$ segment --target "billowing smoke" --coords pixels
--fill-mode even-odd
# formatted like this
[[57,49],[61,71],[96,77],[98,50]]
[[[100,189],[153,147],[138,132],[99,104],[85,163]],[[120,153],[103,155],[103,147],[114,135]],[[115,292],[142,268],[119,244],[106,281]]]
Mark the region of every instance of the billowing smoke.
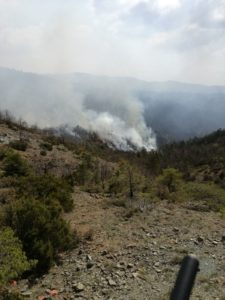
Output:
[[106,82],[102,85],[97,85],[86,97],[84,103],[87,114],[89,118],[90,129],[98,132],[102,138],[111,140],[116,147],[124,150],[128,150],[132,148],[132,145],[138,148],[145,148],[146,150],[150,150],[156,148],[156,142],[155,137],[150,127],[147,128],[144,117],[144,105],[138,98],[133,96],[131,89],[118,83]]
[[149,150],[156,148],[156,140],[151,128],[146,126],[144,115],[144,107],[140,100],[132,95],[131,90],[124,86],[107,84],[102,83],[104,86],[92,82],[91,85],[85,78],[79,83],[80,76],[56,76],[38,75],[2,69],[0,73],[1,109],[9,109],[16,117],[21,117],[30,124],[36,124],[41,127],[55,127],[66,124],[71,126],[71,128],[78,125],[87,130],[96,132],[103,140],[111,142],[116,147],[123,150],[129,150],[142,148]]
[[175,82],[150,83],[129,78],[117,78],[94,76],[86,74],[52,75],[38,75],[3,69],[0,69],[0,109],[9,109],[17,118],[21,117],[30,124],[36,124],[41,127],[57,127],[61,125],[70,125],[65,128],[72,128],[78,125],[88,131],[95,132],[104,140],[109,142],[119,149],[130,150],[144,148],[148,150],[155,149],[159,144],[176,140],[181,140],[204,135],[220,128],[225,128],[225,86],[205,86],[179,83]]

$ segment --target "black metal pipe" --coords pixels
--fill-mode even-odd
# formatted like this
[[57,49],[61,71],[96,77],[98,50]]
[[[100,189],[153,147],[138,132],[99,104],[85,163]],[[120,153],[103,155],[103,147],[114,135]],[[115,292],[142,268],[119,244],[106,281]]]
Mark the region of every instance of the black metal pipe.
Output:
[[171,295],[170,300],[189,300],[194,283],[196,276],[196,275],[199,270],[199,262],[198,260],[195,256],[189,255],[185,257],[184,258],[181,264],[181,267],[178,274],[175,285],[172,291]]

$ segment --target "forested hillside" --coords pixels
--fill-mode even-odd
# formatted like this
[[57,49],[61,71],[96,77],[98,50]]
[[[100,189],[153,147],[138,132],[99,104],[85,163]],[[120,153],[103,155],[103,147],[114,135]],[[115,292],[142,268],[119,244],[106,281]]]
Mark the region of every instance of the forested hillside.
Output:
[[[61,261],[65,254],[73,253],[78,248],[92,247],[99,239],[111,234],[116,238],[122,238],[119,232],[112,233],[110,223],[104,228],[98,227],[99,222],[103,222],[99,209],[103,209],[109,222],[116,222],[117,226],[128,223],[134,230],[135,226],[149,230],[147,224],[140,226],[139,222],[153,218],[154,214],[162,213],[165,218],[164,212],[172,209],[175,215],[187,212],[187,222],[198,215],[189,216],[188,214],[204,214],[212,221],[217,220],[217,224],[224,224],[225,205],[225,131],[221,129],[202,138],[195,138],[187,141],[165,145],[157,150],[151,151],[124,152],[111,148],[100,139],[97,134],[92,133],[83,140],[63,133],[55,135],[50,131],[28,126],[24,121],[13,118],[10,113],[2,112],[0,116],[0,259],[0,289],[3,299],[21,299],[25,294],[14,287],[12,295],[10,283],[14,280],[22,279],[34,284],[34,278],[46,278],[39,276],[51,271],[54,266],[60,267]],[[175,272],[177,263],[168,249],[168,262],[174,260]],[[111,291],[118,280],[107,280]],[[132,261],[129,268],[138,274]],[[168,220],[169,229],[177,224]],[[91,262],[87,268],[92,270],[92,259],[88,258]],[[124,233],[130,235],[128,227]],[[122,247],[124,242],[117,240]],[[161,226],[161,218],[157,226]],[[76,286],[75,293],[80,289]],[[217,229],[219,233],[222,227]],[[184,252],[192,250],[188,248]],[[103,248],[107,246],[103,243]]]

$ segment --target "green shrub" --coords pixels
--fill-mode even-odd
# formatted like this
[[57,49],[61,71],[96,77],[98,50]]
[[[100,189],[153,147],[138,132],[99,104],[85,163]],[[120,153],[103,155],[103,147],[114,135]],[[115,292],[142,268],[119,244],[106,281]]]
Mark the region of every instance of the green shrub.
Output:
[[170,197],[170,193],[167,186],[161,185],[159,183],[157,191],[156,196],[160,198],[162,200],[171,198]]
[[20,240],[15,236],[13,231],[9,228],[4,228],[0,233],[0,285],[7,283],[10,279],[14,279],[20,276],[24,272],[28,270],[33,266],[34,266],[34,262],[28,261],[26,256],[22,249],[22,244]]
[[64,180],[60,178],[54,177],[56,176],[46,174],[42,176],[33,176],[21,178],[18,182],[17,187],[17,193],[19,197],[32,197],[40,200],[46,204],[50,204],[56,202],[60,203],[65,212],[71,211],[73,207],[73,200],[71,196],[73,189],[70,184],[69,184]]
[[212,183],[193,183],[193,182],[185,185],[184,189],[185,189],[187,196],[190,201],[197,202],[201,201],[202,202],[207,206],[209,211],[210,210],[217,211],[224,210],[225,206],[225,190],[216,185]]
[[26,151],[27,147],[28,147],[28,143],[26,141],[18,140],[14,140],[16,141],[11,141],[9,144],[10,147],[17,150],[22,151]]
[[114,176],[109,180],[108,191],[110,194],[117,195],[123,192],[125,187],[124,179],[119,175],[120,174]]
[[80,163],[76,170],[74,174],[75,181],[80,185],[84,185],[90,176],[89,175],[89,171],[85,165],[86,164]]
[[182,174],[176,169],[172,168],[167,168],[169,169],[164,169],[162,175],[158,176],[157,179],[158,184],[162,186],[167,188],[169,193],[176,192],[178,188],[181,183]]
[[7,155],[7,149],[3,147],[1,148],[0,149],[0,161],[2,161]]
[[16,176],[16,177],[20,176],[24,176],[28,175],[30,170],[29,169],[28,165],[25,160],[24,161],[18,153],[11,152],[13,153],[8,153],[3,162],[3,168],[5,177],[6,176]]
[[63,142],[61,138],[53,135],[49,135],[49,136],[44,137],[44,142],[42,143],[47,143],[53,145],[57,145],[64,144],[61,142]]
[[53,147],[51,143],[45,142],[44,142],[40,144],[40,148],[47,151],[52,151]]
[[5,223],[13,229],[22,242],[26,254],[29,259],[34,259],[38,261],[36,268],[38,272],[43,272],[49,269],[57,255],[58,251],[69,249],[75,241],[73,238],[68,225],[60,216],[60,209],[56,206],[47,206],[39,201],[32,198],[25,199],[22,199],[7,207]]

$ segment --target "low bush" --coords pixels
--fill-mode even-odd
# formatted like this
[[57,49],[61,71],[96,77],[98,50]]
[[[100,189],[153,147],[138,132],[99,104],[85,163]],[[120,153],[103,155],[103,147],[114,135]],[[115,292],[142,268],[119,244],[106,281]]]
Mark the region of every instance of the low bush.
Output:
[[58,202],[61,206],[65,212],[71,211],[73,207],[73,200],[71,194],[73,190],[72,186],[63,179],[51,175],[46,174],[42,176],[31,176],[22,178],[18,181],[17,186],[17,195],[20,197],[32,197],[40,200],[49,206],[53,203]]
[[18,153],[10,152],[9,152],[5,158],[3,162],[3,166],[4,176],[16,176],[14,177],[26,176],[29,174],[30,170],[26,161],[22,159],[22,158]]
[[109,181],[108,188],[108,192],[112,195],[116,195],[121,194],[125,189],[125,185],[124,180],[125,179],[121,178],[120,174],[116,175],[112,177]]
[[9,228],[4,228],[0,233],[0,285],[6,284],[9,280],[17,278],[24,272],[30,269],[35,265],[35,261],[28,261],[26,256],[22,249],[22,244],[20,240],[15,236],[13,230]]
[[197,203],[198,202],[203,202],[208,209],[209,210],[217,211],[221,211],[225,209],[225,190],[213,183],[196,183],[190,182],[192,183],[187,183],[184,188],[186,193],[189,200]]
[[50,151],[52,151],[53,147],[51,143],[45,142],[44,142],[40,144],[40,148],[43,150]]
[[181,183],[182,174],[176,169],[172,168],[166,168],[168,169],[164,169],[162,175],[158,176],[157,181],[160,187],[161,186],[166,187],[169,193],[175,192],[178,190],[179,186]]
[[1,161],[7,156],[7,152],[8,152],[6,148],[5,147],[1,147],[3,148],[0,148],[0,161]]
[[22,151],[26,151],[27,147],[28,147],[28,143],[26,141],[18,140],[13,140],[15,141],[11,141],[9,144],[10,147],[16,150]]
[[68,249],[75,244],[76,240],[71,233],[69,226],[60,216],[61,211],[57,205],[47,206],[39,201],[32,198],[25,198],[27,199],[22,199],[7,207],[5,217],[5,223],[12,228],[21,241],[26,254],[29,259],[33,259],[38,261],[36,268],[37,272],[46,272],[52,264],[58,253],[60,251]]

